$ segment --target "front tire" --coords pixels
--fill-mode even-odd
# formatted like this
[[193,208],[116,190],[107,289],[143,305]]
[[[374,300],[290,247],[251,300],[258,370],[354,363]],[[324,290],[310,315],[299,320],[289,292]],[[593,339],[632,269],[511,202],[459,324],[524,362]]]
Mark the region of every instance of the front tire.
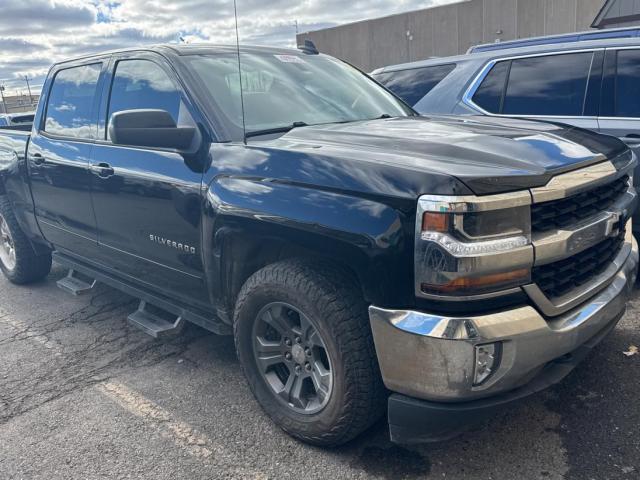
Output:
[[285,261],[268,266],[254,274],[241,289],[236,305],[234,327],[237,352],[250,387],[261,406],[277,425],[291,435],[305,442],[321,446],[336,446],[351,440],[372,425],[384,412],[386,396],[377,362],[365,303],[360,292],[353,287],[355,281],[338,268],[326,264],[297,261]]
[[11,283],[22,285],[40,281],[49,274],[52,264],[51,254],[37,255],[18,223],[10,203],[6,196],[0,196],[0,269]]

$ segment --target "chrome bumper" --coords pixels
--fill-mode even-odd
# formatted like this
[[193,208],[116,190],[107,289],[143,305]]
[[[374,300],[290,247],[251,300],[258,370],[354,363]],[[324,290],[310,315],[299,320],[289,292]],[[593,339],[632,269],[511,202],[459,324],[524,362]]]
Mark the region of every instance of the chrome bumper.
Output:
[[[638,262],[638,244],[631,237],[631,247],[626,259],[607,287],[579,306],[557,317],[546,319],[532,306],[525,306],[488,315],[460,317],[445,317],[422,312],[381,309],[371,305],[369,312],[377,354],[385,385],[392,391],[413,397],[435,401],[466,401],[489,396],[508,391],[526,384],[551,361],[570,353],[609,327],[619,319],[635,281]],[[480,386],[474,386],[475,346],[494,342],[503,342],[500,364],[490,378]]]

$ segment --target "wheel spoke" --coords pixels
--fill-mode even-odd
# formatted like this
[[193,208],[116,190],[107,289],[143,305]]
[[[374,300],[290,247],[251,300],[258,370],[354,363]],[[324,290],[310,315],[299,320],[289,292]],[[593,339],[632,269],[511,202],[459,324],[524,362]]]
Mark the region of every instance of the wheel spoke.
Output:
[[279,354],[281,354],[281,341],[270,341],[260,337],[255,338],[255,344],[256,352],[261,356]]
[[300,334],[302,338],[308,341],[311,336],[316,333],[316,332],[312,325],[306,316],[300,314]]
[[290,331],[290,327],[286,320],[282,314],[282,310],[280,307],[279,311],[274,313],[274,308],[266,310],[262,316],[262,320],[276,330],[280,335],[284,336]]
[[267,372],[270,367],[281,363],[285,363],[280,347],[280,343],[276,342],[268,341],[258,336],[254,341],[256,354],[256,359],[263,372]]
[[324,344],[320,336],[316,330],[312,328],[312,330],[309,336],[307,341],[310,345],[322,348],[325,349]]
[[321,364],[321,362],[316,361],[314,365],[314,369],[311,374],[311,378],[313,382],[314,387],[319,398],[321,403],[327,395],[330,390],[331,376],[330,372]]
[[294,378],[292,386],[289,397],[289,402],[298,408],[305,408],[305,402],[302,396],[303,378],[298,375],[292,375]]

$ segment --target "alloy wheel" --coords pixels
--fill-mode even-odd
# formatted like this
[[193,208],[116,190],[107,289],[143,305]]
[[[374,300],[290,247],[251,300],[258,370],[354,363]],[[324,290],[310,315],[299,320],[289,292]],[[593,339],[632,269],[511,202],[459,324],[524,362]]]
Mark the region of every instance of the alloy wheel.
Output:
[[16,265],[16,257],[15,244],[7,223],[4,217],[0,213],[0,262],[9,270],[14,270]]
[[275,302],[267,305],[260,311],[254,324],[252,339],[254,357],[260,374],[277,399],[298,413],[310,415],[318,412],[326,406],[331,396],[333,385],[333,373],[326,346],[317,329],[305,314],[293,306],[280,302]]

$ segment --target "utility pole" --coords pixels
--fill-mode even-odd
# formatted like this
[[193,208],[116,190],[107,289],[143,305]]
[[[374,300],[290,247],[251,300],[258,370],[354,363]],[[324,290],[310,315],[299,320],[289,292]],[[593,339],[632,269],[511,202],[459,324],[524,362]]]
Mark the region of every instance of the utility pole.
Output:
[[296,19],[294,23],[296,33],[296,37],[299,33],[299,29],[298,22]]
[[30,102],[30,106],[31,105],[33,104],[33,100],[30,87],[28,75],[24,75],[24,79],[25,79],[28,90]]
[[7,110],[6,103],[4,95],[5,87],[3,84],[0,84],[0,95],[2,99],[3,113],[7,113]]

